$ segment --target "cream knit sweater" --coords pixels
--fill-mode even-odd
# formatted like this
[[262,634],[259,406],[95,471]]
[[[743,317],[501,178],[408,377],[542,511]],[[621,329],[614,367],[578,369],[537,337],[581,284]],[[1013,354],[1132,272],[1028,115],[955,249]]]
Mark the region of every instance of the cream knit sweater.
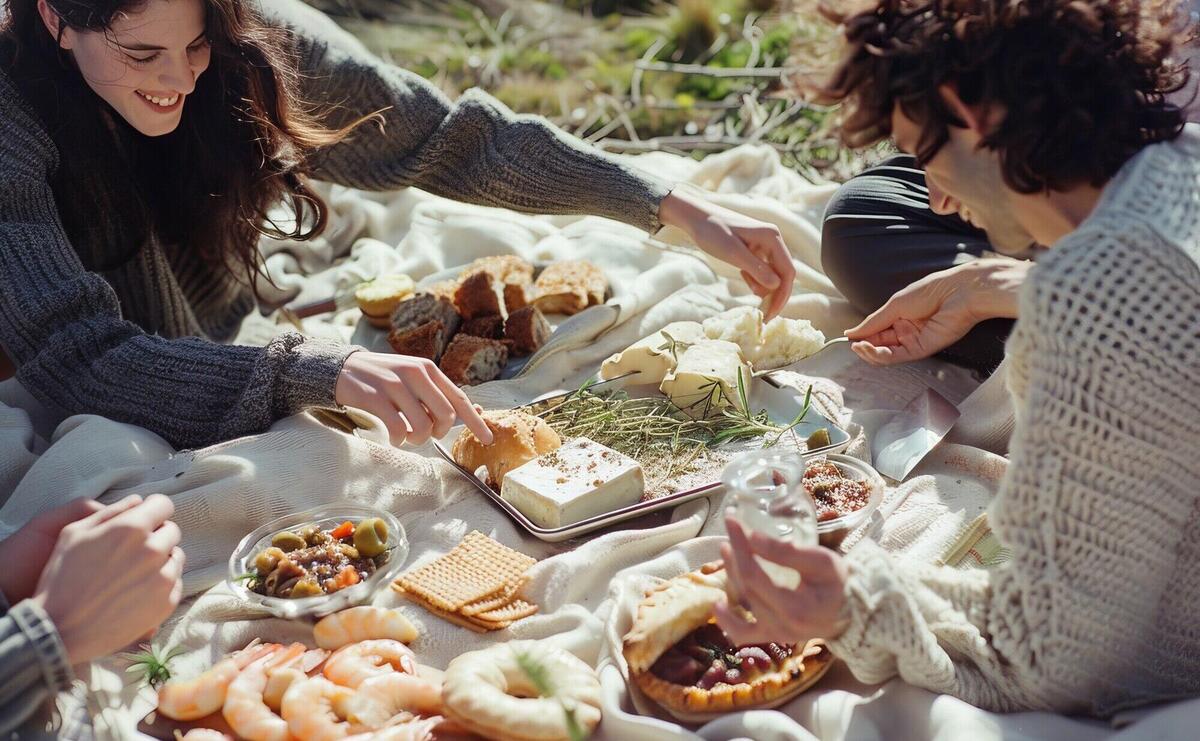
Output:
[[1200,693],[1200,335],[1200,127],[1191,124],[1176,141],[1150,146],[1129,162],[1108,185],[1092,215],[1038,261],[1020,295],[1020,319],[1007,346],[1010,388],[1016,413],[1009,468],[989,513],[994,531],[1012,551],[1012,561],[994,572],[967,571],[899,562],[869,542],[850,551],[849,628],[831,645],[862,681],[879,682],[897,675],[912,684],[953,695],[990,710],[1045,709],[1105,716],[1130,705]]

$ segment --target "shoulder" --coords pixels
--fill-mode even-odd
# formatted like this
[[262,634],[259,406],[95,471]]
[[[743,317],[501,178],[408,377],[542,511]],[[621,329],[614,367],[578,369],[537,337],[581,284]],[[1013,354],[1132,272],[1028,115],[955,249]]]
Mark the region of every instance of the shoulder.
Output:
[[57,167],[57,150],[47,133],[42,121],[20,91],[6,69],[0,68],[0,180],[22,175],[46,176]]
[[298,39],[303,55],[308,53],[322,55],[330,51],[351,55],[362,55],[369,54],[365,46],[354,36],[340,27],[327,15],[300,0],[250,0],[250,5],[257,10],[264,23],[272,27],[283,29]]
[[1194,318],[1200,314],[1200,266],[1194,253],[1162,235],[1152,223],[1115,214],[1097,215],[1050,249],[1037,262],[1021,291],[1019,312],[1025,333],[1045,351],[1068,354],[1077,359],[1134,356],[1150,360],[1165,354],[1184,352],[1190,331],[1194,339]]

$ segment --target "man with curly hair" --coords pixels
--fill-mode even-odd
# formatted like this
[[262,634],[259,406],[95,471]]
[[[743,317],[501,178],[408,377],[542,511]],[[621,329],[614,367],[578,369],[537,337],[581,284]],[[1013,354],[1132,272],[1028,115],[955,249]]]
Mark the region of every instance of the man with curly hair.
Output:
[[[844,556],[748,535],[729,517],[730,543],[722,548],[734,589],[755,618],[723,605],[717,619],[739,645],[823,637],[861,680],[876,683],[894,677],[998,711],[1039,709],[1107,716],[1130,706],[1200,694],[1200,633],[1193,617],[1200,600],[1200,171],[1200,127],[1188,124],[1175,95],[1187,84],[1187,66],[1179,62],[1181,3],[1128,0],[875,0],[836,12],[848,50],[823,93],[846,106],[843,135],[848,145],[863,146],[890,136],[923,172],[930,214],[960,218],[964,254],[981,247],[1012,255],[1043,244],[1035,262],[977,259],[919,278],[852,331],[853,349],[868,362],[888,365],[953,346],[981,317],[1017,320],[1003,349],[1015,425],[1009,445],[1010,463],[989,512],[990,523],[1012,558],[993,571],[970,571],[906,562],[865,541]],[[799,569],[804,579],[796,591],[776,588],[752,554]],[[893,231],[918,238],[923,225],[892,219]],[[862,260],[845,268],[876,269]]]

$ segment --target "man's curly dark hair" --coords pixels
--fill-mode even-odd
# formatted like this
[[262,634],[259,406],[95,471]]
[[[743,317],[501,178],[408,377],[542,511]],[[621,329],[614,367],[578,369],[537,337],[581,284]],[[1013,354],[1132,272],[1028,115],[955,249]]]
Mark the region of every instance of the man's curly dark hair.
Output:
[[964,125],[943,102],[938,86],[951,82],[965,104],[995,104],[1007,113],[982,144],[999,154],[1006,183],[1019,193],[1060,190],[1083,184],[1102,185],[1142,147],[1178,136],[1186,122],[1181,108],[1166,98],[1187,84],[1187,64],[1174,57],[1186,31],[1180,2],[1124,0],[868,0],[825,0],[821,12],[841,25],[849,49],[832,76],[821,85],[817,95],[825,102],[845,102],[842,137],[849,146],[864,146],[889,136],[894,105],[924,129],[915,154],[920,162],[928,162],[948,139],[948,127]]

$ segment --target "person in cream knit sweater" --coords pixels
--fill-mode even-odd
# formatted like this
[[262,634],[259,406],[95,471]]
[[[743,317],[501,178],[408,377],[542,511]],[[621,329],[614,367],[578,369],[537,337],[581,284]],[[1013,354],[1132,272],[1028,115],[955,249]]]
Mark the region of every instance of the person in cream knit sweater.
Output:
[[[824,636],[860,680],[877,683],[894,677],[995,711],[1044,710],[1105,716],[1136,705],[1200,694],[1200,635],[1194,616],[1200,601],[1200,133],[1166,97],[1186,84],[1187,71],[1172,61],[1177,9],[1165,2],[1034,0],[967,3],[881,0],[840,16],[849,50],[824,93],[847,104],[845,139],[863,145],[889,135],[925,169],[932,211],[953,214],[986,231],[994,244],[1048,245],[1030,269],[981,260],[932,275],[907,288],[848,334],[865,361],[882,365],[928,355],[957,340],[982,316],[1018,319],[1007,345],[1007,380],[1016,421],[1009,447],[1010,463],[989,513],[992,528],[1013,556],[995,571],[967,571],[903,562],[867,541],[842,556],[826,550],[793,548],[745,532],[729,519],[730,543],[723,548],[736,594],[756,616],[751,623],[725,605],[718,620],[738,644]],[[772,587],[751,554],[793,565],[803,572],[804,586],[789,592]]]

